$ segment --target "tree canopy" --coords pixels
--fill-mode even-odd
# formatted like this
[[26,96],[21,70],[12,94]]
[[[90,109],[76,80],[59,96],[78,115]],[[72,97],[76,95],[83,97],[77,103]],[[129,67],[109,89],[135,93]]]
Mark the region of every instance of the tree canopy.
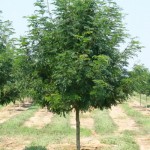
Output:
[[[108,108],[124,101],[132,91],[131,86],[131,80],[127,71],[128,59],[134,56],[138,50],[140,50],[139,42],[129,36],[122,21],[123,17],[121,10],[116,3],[110,0],[54,0],[55,10],[50,12],[43,0],[38,0],[35,4],[36,8],[35,14],[28,17],[29,27],[29,31],[27,37],[24,37],[22,42],[22,47],[25,51],[26,61],[28,58],[27,68],[30,68],[29,76],[28,80],[29,86],[32,90],[32,96],[37,102],[43,106],[47,106],[50,111],[60,114],[64,114],[74,109],[76,110],[77,129],[79,129],[79,111],[86,111],[91,107],[103,109]],[[123,50],[121,50],[121,45],[126,42],[126,39],[131,39],[127,47]],[[77,130],[77,142],[79,139],[79,130]],[[80,144],[78,143],[77,149],[80,149]]]
[[133,70],[131,72],[131,77],[133,81],[134,88],[134,92],[135,91],[141,94],[146,94],[147,92],[147,87],[149,76],[149,71],[144,65],[136,64],[133,66]]
[[141,48],[138,42],[132,39],[124,51],[120,51],[120,46],[129,36],[126,32],[124,25],[122,21],[123,16],[119,8],[115,2],[109,1],[103,1],[87,0],[86,2],[81,0],[68,1],[56,0],[54,4],[56,8],[53,14],[47,13],[47,9],[43,1],[41,0],[34,4],[39,7],[34,14],[28,18],[30,30],[27,38],[25,39],[29,41],[28,47],[30,58],[33,62],[33,70],[36,83],[41,85],[34,89],[39,97],[40,102],[44,105],[46,105],[53,111],[58,113],[70,111],[72,109],[77,107],[81,110],[88,110],[88,108],[92,106],[98,108],[110,108],[111,106],[121,102],[126,99],[130,91],[127,87],[129,81],[127,67],[129,58],[134,56],[135,52]]
[[[17,89],[15,85],[15,80],[13,72],[14,72],[13,67],[14,44],[14,41],[12,37],[13,32],[13,28],[11,27],[11,23],[9,20],[5,21],[2,20],[0,15],[0,104],[6,104],[12,101],[15,101],[16,96],[17,98],[18,93]],[[1,15],[1,11],[0,13]]]

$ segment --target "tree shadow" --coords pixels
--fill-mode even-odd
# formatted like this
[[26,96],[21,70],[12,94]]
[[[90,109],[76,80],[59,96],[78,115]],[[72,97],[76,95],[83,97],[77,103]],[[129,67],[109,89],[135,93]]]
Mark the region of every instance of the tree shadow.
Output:
[[147,105],[147,108],[150,108],[150,105]]
[[25,147],[25,149],[23,150],[47,150],[45,147],[41,146],[28,146],[30,147]]

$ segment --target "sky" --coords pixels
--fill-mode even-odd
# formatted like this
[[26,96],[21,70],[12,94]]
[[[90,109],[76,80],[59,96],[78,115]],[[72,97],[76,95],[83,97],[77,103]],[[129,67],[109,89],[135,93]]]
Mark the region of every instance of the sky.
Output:
[[[130,69],[136,63],[144,64],[145,66],[146,67],[150,69],[150,43],[149,39],[150,31],[150,0],[113,0],[123,9],[122,13],[127,14],[124,20],[126,24],[127,29],[132,36],[133,37],[138,37],[138,39],[144,47],[141,52],[140,52],[136,58],[130,60]],[[16,36],[19,37],[20,35],[24,35],[27,30],[27,22],[25,18],[22,17],[25,16],[32,15],[35,9],[33,4],[37,0],[0,0],[0,9],[3,13],[2,16],[4,20],[9,20],[13,22],[13,28],[14,28],[16,32]]]

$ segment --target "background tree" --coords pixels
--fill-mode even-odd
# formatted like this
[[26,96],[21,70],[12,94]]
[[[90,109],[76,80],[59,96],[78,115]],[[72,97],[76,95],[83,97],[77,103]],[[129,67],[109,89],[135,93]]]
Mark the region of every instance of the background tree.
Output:
[[[18,94],[17,89],[15,83],[15,78],[13,72],[14,72],[13,67],[14,49],[15,51],[14,43],[14,39],[12,38],[13,30],[11,26],[11,22],[9,21],[3,21],[0,17],[0,104],[6,104],[12,101],[16,101],[15,100]],[[0,14],[1,16],[1,11]]]
[[141,105],[141,94],[146,94],[146,96],[147,96],[149,92],[148,93],[149,89],[149,82],[148,84],[149,80],[149,71],[144,65],[136,64],[135,66],[134,64],[133,70],[131,72],[131,77],[133,82],[134,90],[135,91],[140,94],[140,107]]
[[131,83],[132,83],[126,68],[128,65],[128,59],[134,56],[136,51],[140,49],[139,42],[132,39],[131,40],[125,50],[121,51],[120,46],[129,37],[122,22],[123,15],[115,2],[104,0],[59,0],[54,0],[55,10],[52,14],[48,12],[43,0],[38,0],[34,5],[39,7],[36,10],[34,15],[28,17],[29,25],[30,30],[29,30],[27,38],[27,45],[22,45],[22,48],[27,49],[32,63],[28,64],[31,69],[30,74],[32,78],[30,86],[33,90],[32,96],[37,102],[43,106],[47,106],[49,110],[55,113],[62,114],[68,113],[74,109],[76,112],[76,134],[77,150],[80,150],[80,122],[79,111],[88,111],[91,107],[103,109],[106,108],[111,108],[111,106],[122,102],[128,98],[128,95],[132,93]]
[[146,86],[146,92],[145,90],[146,98],[146,108],[149,107],[147,101],[147,97],[150,96],[150,72],[148,71],[147,79]]
[[30,98],[30,96],[32,92],[31,85],[29,84],[34,84],[30,81],[32,81],[32,77],[31,74],[34,74],[32,66],[33,66],[33,61],[32,63],[29,47],[29,42],[27,38],[25,37],[20,37],[20,38],[17,42],[17,46],[14,57],[13,66],[13,74],[15,78],[16,85],[18,92],[18,97],[20,100],[24,100],[24,98]]

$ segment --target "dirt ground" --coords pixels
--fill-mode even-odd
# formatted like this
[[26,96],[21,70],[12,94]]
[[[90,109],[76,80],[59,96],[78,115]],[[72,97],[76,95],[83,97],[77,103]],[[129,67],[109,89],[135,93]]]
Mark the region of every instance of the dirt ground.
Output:
[[[104,144],[100,143],[100,141],[97,137],[93,136],[88,136],[90,137],[82,137],[81,140],[81,150],[101,150],[103,148],[109,147],[109,145]],[[66,140],[60,144],[50,144],[47,148],[47,150],[76,150],[75,142],[75,138],[73,142],[71,141],[72,142],[68,141],[68,143]]]
[[120,132],[124,131],[125,130],[134,130],[138,131],[139,129],[136,124],[134,120],[128,117],[123,111],[119,105],[117,106],[114,107],[114,105],[109,112],[109,113],[111,117],[117,125],[119,129],[117,130]]
[[[75,145],[63,144],[61,145],[54,145],[48,148],[47,150],[76,150],[76,146]],[[95,147],[90,146],[92,145],[84,145],[86,146],[81,146],[81,150],[101,150],[103,146]]]
[[[90,112],[82,113],[84,112],[80,113],[80,124],[81,128],[86,128],[92,131],[93,135],[89,137],[82,137],[81,140],[81,146],[82,144],[81,150],[93,150],[100,149],[103,145],[104,147],[104,145],[100,143],[99,136],[97,134],[93,134],[95,133],[94,130],[94,121],[92,117]],[[76,128],[75,116],[75,112],[72,112],[70,115],[70,123],[72,128]],[[69,150],[69,149],[70,148],[66,149]]]
[[19,138],[15,138],[5,137],[4,138],[0,138],[0,150],[2,149],[3,150],[24,150],[25,146],[29,144],[31,142],[27,139]]
[[129,106],[132,107],[144,115],[149,116],[150,116],[150,108],[146,108],[146,107],[142,105],[140,107],[140,103],[136,101],[133,101],[129,103]]
[[[86,112],[88,113],[82,113],[80,114],[81,120],[81,128],[86,128],[92,131],[93,134],[89,137],[82,137],[81,140],[81,150],[99,150],[105,147],[109,147],[109,145],[107,145],[100,143],[100,135],[97,135],[94,131],[94,121],[90,112]],[[109,112],[109,113],[111,117],[117,125],[118,129],[117,133],[120,133],[126,130],[137,131],[137,132],[140,130],[135,121],[126,115],[126,114],[119,105],[117,106],[112,108]],[[49,113],[44,107],[44,109],[40,109],[35,113],[33,117],[29,118],[29,120],[25,122],[25,126],[29,127],[33,127],[39,129],[43,128],[46,125],[51,122],[53,115],[50,111]],[[25,146],[30,144],[30,140],[28,139],[18,138],[2,137],[4,138],[0,138],[0,149],[9,150],[22,150],[26,147]],[[12,117],[13,117],[23,111],[27,110],[31,103],[27,102],[26,102],[20,106],[17,104],[13,105],[9,105],[5,107],[0,110],[0,123],[3,123]],[[64,141],[63,144],[54,144],[48,145],[47,150],[75,150],[75,143],[68,144],[71,142]],[[135,136],[135,140],[139,146],[141,150],[150,150],[150,135],[148,135],[143,137],[141,136]],[[129,106],[137,110],[143,114],[149,116],[149,109],[146,110],[144,107],[139,107],[139,103],[135,101],[129,103]],[[75,128],[75,112],[70,113],[70,123],[72,128]]]
[[35,113],[33,117],[32,117],[27,121],[26,121],[24,125],[28,127],[33,127],[39,129],[43,128],[45,126],[51,122],[51,117],[52,119],[53,115],[50,111],[49,113],[45,107],[44,109],[40,109]]
[[22,103],[18,104],[20,103],[16,104],[11,104],[4,107],[0,110],[0,123],[3,123],[9,119],[15,116],[16,115],[20,114],[21,112],[27,110],[28,108],[31,104],[30,102],[23,102],[25,103]]
[[[85,112],[87,113],[80,113],[80,119],[81,117],[80,122],[81,128],[86,128],[92,130],[94,126],[94,121],[92,117],[91,116],[90,112]],[[75,113],[76,112],[72,112],[70,115],[70,123],[72,128],[76,128]]]
[[136,137],[136,140],[139,145],[140,149],[141,150],[150,150],[150,135],[148,136],[140,137]]
[[[141,130],[139,128],[133,119],[129,118],[123,111],[119,105],[118,106],[112,107],[112,108],[110,112],[109,111],[110,115],[114,121],[118,126],[119,130],[118,128],[118,132],[121,132],[127,130],[137,131]],[[149,136],[139,137],[137,137],[136,135],[135,140],[139,146],[140,148],[140,150],[150,150],[150,134]]]

